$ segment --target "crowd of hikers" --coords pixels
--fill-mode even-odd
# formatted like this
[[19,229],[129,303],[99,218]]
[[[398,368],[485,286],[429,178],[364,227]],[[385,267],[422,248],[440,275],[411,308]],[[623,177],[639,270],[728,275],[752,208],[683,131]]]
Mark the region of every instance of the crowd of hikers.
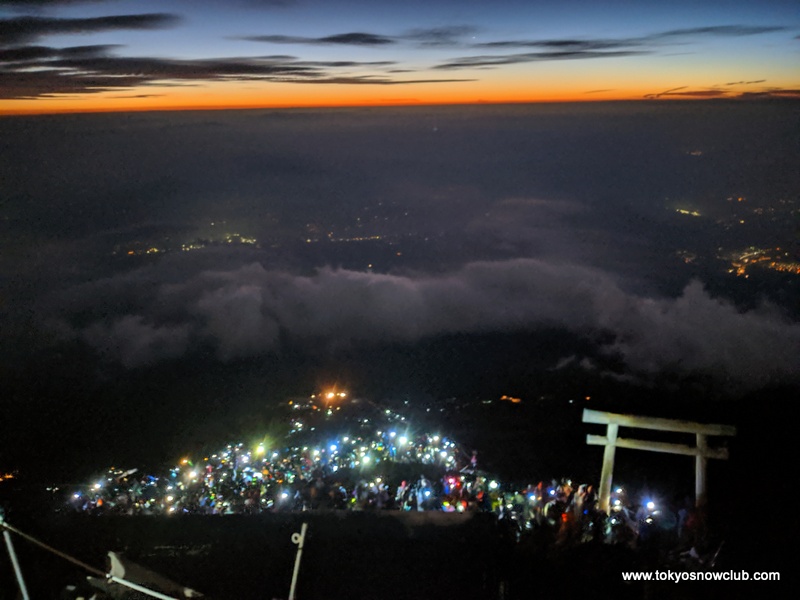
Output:
[[220,515],[312,510],[481,512],[494,514],[504,529],[517,540],[537,532],[550,536],[556,543],[571,544],[591,542],[637,545],[655,537],[667,536],[690,543],[698,519],[692,501],[671,502],[648,497],[646,492],[631,493],[622,487],[613,488],[607,507],[600,508],[597,489],[593,483],[575,483],[567,477],[520,484],[507,483],[479,467],[477,454],[447,436],[415,430],[403,415],[381,406],[356,401],[328,404],[329,397],[314,397],[287,403],[289,431],[281,444],[248,446],[237,442],[200,458],[183,458],[178,465],[158,474],[112,468],[89,484],[63,487],[61,509],[92,514],[161,515],[193,514]]
[[274,512],[343,510],[358,511],[440,511],[450,513],[493,513],[508,533],[518,540],[536,533],[546,533],[558,544],[597,542],[637,546],[652,537],[670,535],[675,541],[691,539],[697,518],[693,503],[688,500],[678,504],[652,500],[619,487],[612,490],[608,512],[601,510],[595,484],[574,484],[569,478],[535,482],[521,488],[500,482],[476,467],[474,461],[460,470],[446,470],[438,477],[424,473],[396,481],[376,474],[368,478],[349,470],[327,473],[321,468],[310,471],[307,476],[288,478],[255,476],[252,469],[237,470],[231,465],[211,464],[188,471],[189,481],[176,469],[167,477],[142,476],[136,471],[110,471],[102,484],[97,483],[67,492],[64,509],[98,515],[107,514],[147,515],[204,514],[208,515],[255,514]]

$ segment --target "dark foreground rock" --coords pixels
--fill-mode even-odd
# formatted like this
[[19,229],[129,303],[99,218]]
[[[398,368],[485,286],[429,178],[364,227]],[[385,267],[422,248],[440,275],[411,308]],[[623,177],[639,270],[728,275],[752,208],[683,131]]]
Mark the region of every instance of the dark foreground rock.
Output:
[[[105,570],[108,551],[114,551],[177,582],[201,592],[211,600],[288,599],[297,546],[290,539],[307,522],[308,530],[299,573],[297,596],[298,600],[393,600],[443,598],[494,600],[519,600],[554,595],[562,599],[596,596],[619,599],[722,598],[748,589],[738,582],[625,582],[621,573],[631,571],[763,568],[776,563],[752,561],[752,554],[733,554],[737,540],[728,541],[714,566],[681,563],[666,547],[614,545],[595,542],[565,545],[541,529],[518,539],[493,514],[383,511],[335,511],[214,516],[188,515],[168,517],[95,516],[79,514],[17,519],[13,526],[94,567]],[[16,551],[32,598],[76,598],[63,592],[69,584],[88,591],[84,570],[15,536]],[[5,555],[0,562],[0,580],[5,582],[0,598],[16,598],[10,562]],[[763,583],[760,588],[777,590],[778,584]],[[769,547],[761,546],[761,553],[768,556]]]

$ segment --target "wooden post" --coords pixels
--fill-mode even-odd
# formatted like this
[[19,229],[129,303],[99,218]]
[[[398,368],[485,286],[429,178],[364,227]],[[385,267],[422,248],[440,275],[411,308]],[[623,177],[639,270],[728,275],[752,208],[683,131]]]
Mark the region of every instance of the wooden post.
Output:
[[604,450],[599,492],[599,503],[600,509],[607,513],[610,511],[610,496],[613,479],[613,473],[616,444],[619,426],[616,424],[611,423],[607,425],[606,442]]
[[707,470],[707,453],[708,449],[707,442],[707,436],[698,432],[696,439],[698,452],[695,458],[695,503],[698,508],[706,503],[707,482],[706,472]]

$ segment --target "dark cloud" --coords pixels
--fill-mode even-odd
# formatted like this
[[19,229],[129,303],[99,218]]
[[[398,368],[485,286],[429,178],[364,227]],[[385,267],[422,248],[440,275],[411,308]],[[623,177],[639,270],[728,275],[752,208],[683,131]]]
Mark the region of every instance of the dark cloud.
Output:
[[0,99],[41,98],[45,98],[57,94],[84,94],[118,90],[148,84],[148,78],[136,75],[114,76],[91,75],[87,76],[62,76],[60,71],[54,69],[50,71],[45,70],[9,72],[0,71]]
[[658,97],[664,95],[674,93],[683,90],[687,89],[687,86],[679,86],[681,87],[672,88],[656,94],[652,94],[645,97]]
[[273,35],[247,36],[241,36],[235,39],[258,42],[263,42],[279,44],[299,44],[322,45],[344,45],[373,46],[390,45],[396,43],[394,39],[387,37],[368,33],[355,32],[349,33],[339,34],[316,38],[297,36]]
[[34,41],[44,36],[56,34],[80,34],[104,31],[125,29],[144,30],[158,29],[177,25],[181,19],[177,15],[161,13],[151,13],[147,14],[124,15],[88,18],[74,18],[22,17],[0,20],[0,41],[7,46]]
[[606,40],[591,39],[587,40],[546,40],[524,41],[519,40],[511,41],[500,41],[483,43],[475,45],[475,47],[490,48],[525,47],[562,50],[562,51],[581,52],[619,49],[642,45],[642,40]]
[[726,85],[724,86],[743,85],[748,85],[767,82],[764,78],[759,80],[747,81],[729,82],[723,85]]
[[238,4],[251,5],[256,7],[263,6],[276,7],[280,7],[296,5],[299,0],[238,0]]
[[413,79],[395,80],[382,77],[367,76],[361,77],[331,77],[313,80],[298,80],[294,83],[331,84],[363,85],[367,84],[376,85],[404,85],[415,84],[438,83],[449,83],[475,81],[472,79],[455,79],[451,78],[445,79]]
[[474,56],[457,58],[445,63],[438,64],[433,68],[444,70],[483,67],[492,67],[513,64],[566,60],[578,60],[608,58],[615,58],[647,54],[647,51],[558,51],[534,53],[528,53],[505,55],[490,55]]
[[645,95],[645,98],[654,99],[667,96],[695,97],[702,98],[709,98],[724,97],[728,95],[726,91],[717,89],[705,90],[690,90],[685,86],[654,94]]
[[138,316],[126,316],[116,321],[109,327],[97,324],[90,326],[83,334],[84,339],[103,353],[117,357],[124,367],[135,367],[161,360],[180,357],[186,352],[190,331],[187,325],[159,327],[145,323],[143,318]]
[[[537,54],[513,55],[508,62],[526,62],[530,60],[556,60],[564,58],[595,58],[599,55],[618,56],[634,53],[641,54],[653,52],[667,42],[675,43],[687,38],[710,36],[723,37],[738,37],[783,31],[788,28],[781,26],[760,26],[727,25],[696,28],[676,29],[633,38],[585,39],[504,40],[470,44],[474,48],[494,49],[511,48],[535,48],[545,51]],[[475,27],[463,25],[435,28],[414,29],[395,36],[388,36],[365,33],[347,33],[315,38],[309,37],[277,35],[244,36],[237,38],[251,41],[286,44],[332,44],[387,45],[405,41],[415,42],[425,46],[460,46],[465,44],[465,39],[473,36],[481,30]],[[506,64],[501,57],[497,57],[497,64]],[[472,60],[468,57],[454,62]]]
[[301,66],[289,61],[278,61],[251,59],[172,60],[167,59],[136,57],[101,57],[85,59],[60,59],[47,63],[52,67],[77,71],[81,73],[92,73],[114,75],[129,73],[151,80],[166,79],[224,79],[228,77],[284,74],[288,73],[299,74],[305,73],[314,74],[313,68],[309,66]]
[[88,46],[79,46],[63,48],[55,48],[43,46],[24,46],[8,48],[4,49],[0,48],[0,68],[2,68],[2,63],[9,63],[38,60],[60,58],[94,58],[108,55],[121,46],[117,45],[90,45]]
[[681,92],[673,95],[680,95],[689,97],[708,98],[721,97],[725,95],[725,92],[720,90],[693,90],[691,91]]
[[246,41],[261,42],[281,44],[306,44],[317,43],[318,38],[312,38],[297,36],[273,35],[259,35],[257,36],[238,36],[232,39],[238,39]]
[[469,37],[474,35],[480,31],[477,27],[462,25],[445,27],[412,29],[404,33],[401,37],[406,40],[416,42],[424,46],[432,47],[441,46],[453,46],[462,44],[463,38]]
[[[705,98],[746,98],[769,97],[797,97],[797,90],[774,87],[765,88],[759,91],[749,92],[740,92],[733,90],[723,89],[716,87],[708,89],[689,89],[687,85],[682,87],[672,88],[662,92],[644,95],[644,98],[653,99],[668,97]],[[763,83],[767,80],[755,80],[751,81],[733,82],[724,84],[729,87],[739,85],[749,85],[754,84]]]
[[373,34],[356,32],[354,33],[338,34],[324,37],[319,39],[320,43],[344,44],[349,45],[383,45],[396,43],[391,39],[386,37]]
[[133,94],[135,95],[117,96],[112,97],[118,99],[124,99],[141,98],[162,97],[166,94]]
[[274,81],[300,83],[378,84],[383,85],[411,84],[461,80],[424,79],[400,80],[377,76],[338,76],[333,69],[343,68],[387,66],[392,62],[382,61],[357,62],[353,61],[299,61],[291,57],[268,57],[195,60],[176,60],[136,57],[119,57],[108,55],[113,46],[88,46],[60,49],[35,46],[26,46],[0,51],[0,98],[33,98],[66,93],[95,93],[143,85],[173,85],[177,82],[237,81]]
[[504,40],[474,44],[473,48],[490,49],[519,48],[536,48],[542,52],[505,55],[488,55],[456,58],[435,68],[448,69],[497,66],[501,65],[554,60],[573,60],[642,55],[655,53],[665,44],[681,43],[685,40],[710,36],[723,37],[739,37],[784,31],[788,28],[781,26],[763,26],[726,25],[670,30],[633,38],[581,39]]
[[664,41],[676,40],[680,38],[705,37],[709,36],[728,37],[736,37],[765,34],[788,30],[783,26],[756,26],[731,25],[727,26],[716,26],[670,30],[633,38],[583,39],[510,40],[505,40],[475,44],[475,48],[503,48],[514,47],[523,48],[527,47],[547,49],[559,49],[571,51],[584,51],[626,49],[645,46],[649,47],[660,45]]
[[25,64],[26,70],[14,70],[0,71],[0,97],[13,98],[35,97],[51,94],[74,93],[93,93],[151,84],[155,82],[181,80],[221,80],[259,77],[268,79],[280,76],[316,76],[317,71],[307,66],[299,66],[284,62],[231,60],[179,61],[150,58],[107,57],[59,58],[39,63],[40,70],[28,70],[29,64]]
[[662,39],[695,36],[707,36],[738,37],[765,34],[782,31],[786,31],[789,27],[781,26],[758,26],[736,25],[725,25],[723,26],[713,26],[692,28],[678,29],[652,34],[646,39]]
[[295,64],[303,66],[324,67],[340,68],[351,67],[374,66],[389,66],[395,64],[393,61],[367,61],[363,62],[351,61],[295,61]]
[[99,3],[103,2],[108,3],[118,2],[120,0],[5,0],[4,4],[10,5],[12,8],[16,7],[23,8],[32,8],[36,9],[54,6],[82,4],[86,4]]
[[769,98],[800,98],[800,89],[790,89],[773,88],[760,92],[743,92],[736,97],[744,99]]
[[434,28],[421,28],[409,30],[399,36],[388,36],[376,34],[359,32],[339,34],[321,37],[314,37],[275,35],[242,36],[235,38],[248,41],[284,44],[329,45],[383,46],[396,44],[405,41],[415,43],[425,47],[452,46],[458,46],[463,45],[462,39],[478,32],[477,28],[469,26],[451,26]]
[[5,4],[11,5],[28,6],[45,6],[56,5],[77,4],[81,4],[105,2],[114,2],[119,0],[5,0]]
[[129,367],[183,355],[192,344],[211,345],[222,361],[283,351],[284,342],[312,347],[396,341],[413,342],[439,334],[530,330],[540,326],[562,327],[584,336],[600,336],[604,353],[621,358],[633,374],[651,374],[667,371],[711,374],[741,386],[800,377],[800,327],[769,306],[743,313],[731,304],[711,296],[699,282],[690,283],[677,298],[647,297],[625,292],[618,279],[603,270],[569,263],[528,259],[469,263],[454,271],[435,275],[393,275],[324,268],[307,277],[269,270],[256,263],[227,271],[205,271],[176,280],[174,270],[135,272],[71,290],[72,310],[106,311],[114,297],[134,296],[140,309],[134,313],[112,314],[72,332]]

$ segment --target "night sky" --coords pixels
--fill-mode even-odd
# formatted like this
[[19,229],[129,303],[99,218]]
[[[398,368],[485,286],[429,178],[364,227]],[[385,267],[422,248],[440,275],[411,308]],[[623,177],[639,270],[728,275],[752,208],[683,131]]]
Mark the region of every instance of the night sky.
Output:
[[[798,25],[794,3],[508,2],[239,2],[122,1],[5,2],[0,10],[0,113],[91,112],[0,117],[0,399],[3,409],[0,469],[75,476],[113,464],[168,463],[185,451],[253,433],[268,425],[275,404],[334,385],[364,396],[429,406],[455,398],[479,403],[508,393],[544,410],[577,399],[664,416],[695,416],[722,422],[739,418],[730,407],[749,395],[797,389],[800,371],[800,262],[800,112],[797,105]],[[150,108],[233,108],[255,110],[145,111]]]

